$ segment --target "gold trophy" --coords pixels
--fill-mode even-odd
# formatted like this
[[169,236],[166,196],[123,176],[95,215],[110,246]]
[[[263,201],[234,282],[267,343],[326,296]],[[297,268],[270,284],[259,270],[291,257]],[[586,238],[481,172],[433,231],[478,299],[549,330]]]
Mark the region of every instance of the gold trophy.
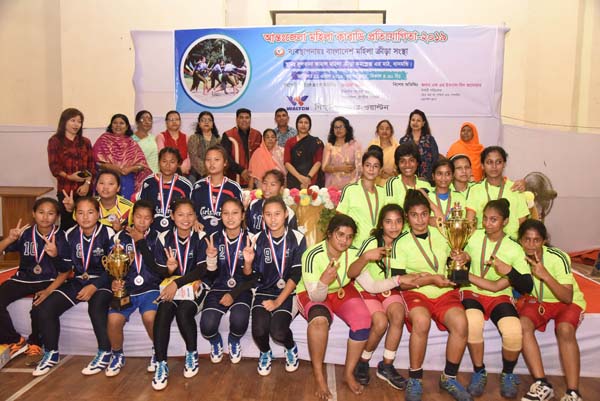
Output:
[[[466,219],[463,215],[463,209],[459,203],[455,203],[450,212],[450,217],[446,220],[442,217],[438,218],[437,223],[439,229],[448,242],[452,251],[461,251],[466,245],[470,237],[475,230],[475,222]],[[468,284],[469,280],[468,276],[469,270],[467,266],[456,261],[452,260],[448,266],[448,279],[460,286]]]
[[[127,273],[134,258],[132,253],[128,255],[124,251],[119,239],[116,239],[114,247],[108,256],[102,256],[102,265],[115,280],[122,282]],[[130,297],[124,287],[123,289],[115,292],[111,303],[111,307],[116,310],[121,310],[126,308],[131,305]]]

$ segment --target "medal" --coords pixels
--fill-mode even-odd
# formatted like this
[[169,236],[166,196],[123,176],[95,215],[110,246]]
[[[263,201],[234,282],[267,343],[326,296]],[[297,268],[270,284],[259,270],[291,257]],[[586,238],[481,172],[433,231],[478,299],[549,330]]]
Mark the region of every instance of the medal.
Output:
[[[137,249],[136,251],[135,241],[132,240],[133,253],[134,259],[134,265],[136,269],[137,273],[137,275],[134,280],[134,284],[138,286],[140,286],[144,283],[144,279],[142,275],[141,276],[142,261],[142,257],[141,253],[138,257]],[[146,237],[146,235],[143,236]]]
[[[227,177],[223,177],[223,179],[221,183],[216,197],[215,197],[213,203],[213,187],[211,183],[211,176],[207,176],[207,181],[209,188],[208,195],[209,199],[209,203],[213,216],[217,216],[221,213],[218,212],[218,206],[221,198],[224,185],[227,181]],[[216,227],[219,222],[218,218],[214,218],[210,222],[210,226]]]
[[231,288],[236,287],[236,281],[234,278],[238,260],[239,253],[241,246],[243,233],[241,229],[238,238],[234,242],[237,241],[236,247],[232,264],[231,256],[229,250],[229,246],[232,242],[230,242],[225,231],[223,229],[222,234],[225,241],[225,247],[229,277],[230,277],[226,284]]
[[[538,308],[538,312],[542,317],[545,313],[545,308],[543,305],[543,299],[544,285],[543,281],[540,280],[539,290],[536,291],[538,296],[537,295],[537,300],[539,304]],[[543,249],[542,247],[541,258],[540,262],[543,266]],[[534,288],[535,290],[535,285]]]
[[269,246],[273,256],[272,258],[279,276],[279,280],[277,283],[277,287],[281,289],[285,288],[285,280],[283,279],[285,267],[286,260],[287,244],[287,229],[284,233],[283,240],[283,247],[282,251],[281,264],[279,262],[275,248],[274,243],[271,232],[269,229],[267,237],[269,244]]
[[[344,274],[341,280],[338,271],[340,265],[339,260],[331,259],[330,262],[333,262],[336,269],[336,280],[340,288],[337,291],[337,297],[340,299],[344,298],[345,295],[344,284],[347,275],[348,265],[348,250],[344,251],[345,255],[345,261]],[[326,244],[326,252],[328,256],[329,254],[328,249]]]
[[144,281],[144,279],[141,275],[137,275],[134,280],[134,284],[138,286],[139,286],[143,285]]
[[385,290],[387,291],[383,291],[381,294],[384,298],[388,298],[391,294],[391,291],[389,290]]
[[89,279],[89,275],[87,272],[93,251],[93,247],[96,236],[98,232],[98,225],[96,225],[93,232],[91,237],[87,255],[85,254],[84,237],[83,232],[81,228],[79,228],[80,237],[81,257],[83,273],[81,277],[84,281]]
[[341,289],[338,289],[337,294],[338,299],[343,299],[345,295],[345,290],[343,288],[339,288]]
[[163,177],[161,173],[159,179],[158,177],[159,190],[158,192],[160,204],[160,209],[161,213],[164,218],[160,222],[161,227],[165,228],[169,226],[168,217],[170,213],[169,209],[174,188],[175,188],[175,184],[178,178],[177,174],[174,175],[171,181],[167,198],[165,203],[163,191]]
[[218,226],[219,222],[219,219],[215,218],[211,218],[213,219],[210,219],[210,225],[214,227]]
[[[46,248],[43,249],[38,257],[38,248],[36,240],[37,226],[36,224],[32,230],[32,241],[33,255],[35,259],[36,264],[33,269],[33,273],[37,275],[41,274],[43,270],[40,264],[45,254]],[[58,228],[53,227],[47,238],[49,240],[53,239],[52,238],[58,230]]]
[[491,253],[490,257],[486,259],[485,254],[487,246],[487,236],[485,236],[483,242],[482,246],[482,250],[480,264],[480,274],[483,279],[489,270],[493,265],[493,263],[486,263],[486,260],[493,260],[493,259],[498,251],[501,244],[505,236],[504,234],[497,242]]
[[174,233],[174,237],[176,248],[177,258],[179,263],[180,271],[182,276],[186,274],[187,269],[188,257],[191,240],[191,233],[185,241],[186,246],[184,253],[184,258],[182,258],[179,243],[178,231],[176,227],[173,233]]
[[540,305],[538,307],[538,312],[542,317],[545,313],[545,309],[544,306],[540,303]]

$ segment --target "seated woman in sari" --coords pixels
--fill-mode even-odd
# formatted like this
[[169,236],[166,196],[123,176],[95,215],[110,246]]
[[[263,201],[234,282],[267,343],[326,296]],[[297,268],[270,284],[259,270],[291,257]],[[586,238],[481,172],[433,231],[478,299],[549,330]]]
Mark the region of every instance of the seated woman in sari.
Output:
[[307,188],[312,185],[323,186],[322,174],[320,174],[320,170],[324,145],[320,139],[310,135],[310,130],[313,122],[308,114],[300,114],[296,120],[296,127],[298,134],[294,137],[290,138],[286,143],[284,154],[285,167],[288,171],[287,176],[287,188]]
[[263,133],[263,140],[260,146],[252,155],[249,162],[249,171],[253,178],[249,186],[259,188],[266,172],[275,169],[280,171],[285,174],[286,171],[283,160],[283,148],[277,145],[277,136],[274,130],[268,127]]
[[133,194],[140,190],[142,182],[146,176],[152,173],[149,167],[143,152],[137,143],[131,138],[133,134],[128,118],[123,114],[114,114],[106,132],[98,138],[93,147],[94,160],[100,169],[110,170],[115,172],[120,175],[121,187],[121,193],[126,199],[130,199]]

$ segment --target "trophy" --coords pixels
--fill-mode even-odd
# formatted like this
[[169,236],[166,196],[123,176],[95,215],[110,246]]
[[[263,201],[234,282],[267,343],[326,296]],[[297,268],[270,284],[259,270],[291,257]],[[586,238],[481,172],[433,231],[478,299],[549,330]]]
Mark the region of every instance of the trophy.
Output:
[[[467,245],[468,240],[475,230],[475,223],[463,217],[463,209],[459,203],[455,203],[450,210],[450,217],[446,220],[442,217],[438,218],[437,223],[439,229],[448,242],[452,251],[461,251]],[[456,261],[452,260],[448,266],[448,279],[460,286],[465,285],[469,283],[468,274],[469,270],[467,266]]]
[[[133,254],[126,254],[123,247],[120,243],[119,239],[116,239],[114,247],[108,256],[102,256],[102,264],[111,276],[116,280],[123,282],[124,277],[126,276],[130,266],[134,259]],[[123,289],[115,292],[111,303],[111,307],[116,310],[123,310],[131,305],[130,297],[124,287]]]

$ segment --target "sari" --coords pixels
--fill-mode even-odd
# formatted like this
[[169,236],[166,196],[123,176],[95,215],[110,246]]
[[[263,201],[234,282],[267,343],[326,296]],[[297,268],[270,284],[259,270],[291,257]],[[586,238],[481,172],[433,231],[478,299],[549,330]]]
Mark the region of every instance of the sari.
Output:
[[458,154],[463,154],[469,157],[471,164],[473,179],[476,183],[482,180],[483,174],[483,169],[481,163],[481,154],[484,148],[484,147],[479,141],[478,131],[475,125],[469,122],[463,123],[459,132],[466,126],[468,126],[472,129],[473,135],[472,139],[467,142],[463,141],[460,137],[458,141],[454,142],[450,147],[447,153],[447,157],[450,158]]
[[270,152],[263,141],[259,147],[252,155],[249,162],[249,171],[252,177],[260,182],[263,178],[265,173],[270,170],[276,169],[286,174],[286,170],[283,163],[283,149],[276,144]]
[[[308,135],[298,141],[298,136],[289,139],[286,143],[284,155],[284,161],[293,165],[299,173],[305,176],[309,173],[312,167],[318,162],[322,162],[323,146],[323,142],[318,138]],[[301,183],[288,171],[286,183],[287,188],[301,188]],[[321,169],[312,178],[311,185],[323,186],[323,179]]]
[[360,144],[355,139],[345,143],[341,146],[335,146],[329,143],[325,144],[325,149],[323,157],[323,164],[327,163],[328,166],[335,167],[343,166],[345,164],[352,164],[356,167],[351,173],[341,172],[325,173],[325,186],[329,188],[331,187],[342,190],[348,184],[356,182],[360,178],[362,167],[361,159],[362,155],[362,150]]
[[383,148],[379,137],[375,137],[369,144],[369,146],[374,145],[379,146],[383,151],[383,164],[382,168],[386,168],[390,169],[394,171],[394,175],[388,177],[384,177],[380,175],[376,180],[376,184],[381,186],[385,186],[386,182],[392,177],[398,175],[397,168],[395,161],[394,156],[396,148],[399,146],[399,142],[393,137],[390,138],[391,146]]
[[96,163],[105,163],[117,165],[121,168],[130,167],[136,165],[143,165],[144,169],[136,173],[131,173],[121,177],[121,194],[127,199],[131,199],[132,195],[140,190],[143,181],[152,171],[149,167],[147,161],[143,152],[139,146],[131,137],[114,135],[113,133],[105,132],[97,140],[93,146],[94,159]]

